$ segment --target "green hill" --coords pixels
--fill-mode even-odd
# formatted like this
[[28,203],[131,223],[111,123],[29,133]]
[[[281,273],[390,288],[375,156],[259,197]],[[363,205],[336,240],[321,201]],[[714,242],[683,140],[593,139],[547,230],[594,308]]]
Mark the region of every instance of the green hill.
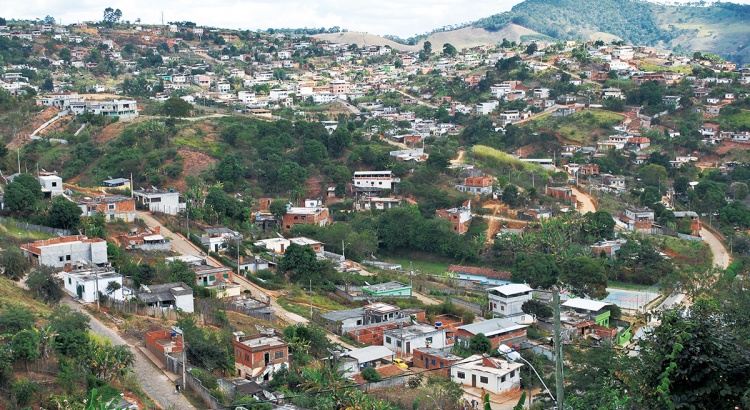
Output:
[[697,5],[667,5],[634,0],[528,0],[513,7],[511,11],[498,14],[477,21],[472,25],[490,30],[499,30],[511,23],[563,40],[575,39],[582,40],[606,39],[604,33],[616,36],[631,44],[661,47],[685,53],[693,51],[710,52],[739,63],[750,62],[750,49],[747,44],[750,37],[750,26],[746,23],[750,15],[750,6],[719,2],[705,6]]

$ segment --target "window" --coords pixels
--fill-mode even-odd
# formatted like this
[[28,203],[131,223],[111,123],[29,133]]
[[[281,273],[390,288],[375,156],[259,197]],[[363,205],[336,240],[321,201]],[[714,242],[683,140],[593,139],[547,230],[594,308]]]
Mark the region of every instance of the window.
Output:
[[463,372],[457,372],[457,377],[460,379],[465,379],[465,373]]
[[445,367],[444,366],[444,362],[440,361],[442,362],[439,362],[440,369],[441,368]]
[[501,383],[504,383],[506,380],[506,376],[504,375],[502,376],[501,377]]
[[510,372],[510,376],[511,378],[515,377],[515,370],[514,370]]
[[68,284],[72,284],[72,281],[70,277],[68,279]]
[[504,307],[506,306],[502,305],[500,307],[501,312],[502,311],[504,311]]
[[401,347],[402,345],[401,341],[399,339],[397,342],[396,340],[396,345],[397,347]]
[[428,337],[425,339],[427,343],[431,343],[433,342],[433,338],[432,337]]
[[392,342],[391,337],[387,336],[386,335],[385,341],[390,344]]
[[246,352],[245,357],[245,361],[249,361],[249,356]]
[[60,256],[59,259],[60,263],[61,262],[64,260],[63,256]]
[[281,351],[276,351],[274,354],[274,358],[277,359],[283,359],[284,357],[284,352],[283,350]]
[[480,383],[482,383],[487,384],[488,382],[488,377],[482,376],[480,376]]
[[66,260],[69,261],[71,260],[71,255],[66,255]]
[[108,207],[109,210],[115,210],[115,206],[116,208],[115,204],[109,204]]
[[434,365],[436,364],[436,360],[435,359],[431,359],[431,364]]
[[150,202],[152,203],[156,203],[161,202],[161,197],[156,197],[154,198],[150,198]]

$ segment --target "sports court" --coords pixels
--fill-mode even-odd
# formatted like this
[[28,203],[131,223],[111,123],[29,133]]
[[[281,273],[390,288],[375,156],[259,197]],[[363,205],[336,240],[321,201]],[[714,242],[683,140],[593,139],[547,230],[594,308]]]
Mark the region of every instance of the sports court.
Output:
[[612,288],[608,288],[606,289],[609,293],[608,297],[603,300],[616,305],[622,309],[626,309],[630,310],[643,312],[643,307],[660,296],[656,288],[651,288],[638,291]]

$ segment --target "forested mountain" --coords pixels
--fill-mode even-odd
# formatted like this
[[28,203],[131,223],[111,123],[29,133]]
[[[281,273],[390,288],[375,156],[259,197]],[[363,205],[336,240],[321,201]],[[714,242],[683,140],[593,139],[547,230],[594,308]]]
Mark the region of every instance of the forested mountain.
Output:
[[508,24],[513,23],[562,40],[577,39],[581,40],[600,39],[608,40],[612,35],[632,44],[665,47],[679,52],[698,51],[715,53],[737,62],[750,61],[750,52],[747,42],[750,37],[750,25],[746,24],[750,11],[750,6],[719,2],[708,5],[702,2],[683,5],[669,5],[633,0],[528,0],[513,7],[511,11],[491,16],[477,21],[473,25],[491,30],[500,30]]

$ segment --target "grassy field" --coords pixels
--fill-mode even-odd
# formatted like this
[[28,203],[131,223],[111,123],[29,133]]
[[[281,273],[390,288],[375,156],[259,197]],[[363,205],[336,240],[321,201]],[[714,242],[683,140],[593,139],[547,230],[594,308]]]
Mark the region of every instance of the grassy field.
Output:
[[692,74],[692,67],[685,65],[682,66],[668,67],[661,66],[655,63],[646,61],[639,62],[639,68],[644,71],[659,72],[675,72],[685,74],[687,75]]
[[607,287],[611,288],[627,290],[638,291],[645,291],[650,290],[657,285],[652,286],[629,283],[609,280]]
[[[28,239],[32,241],[51,238],[52,236],[42,233],[34,231],[29,231],[19,228],[12,221],[7,224],[0,224],[0,243],[6,243],[9,241],[17,243],[21,243],[26,241],[28,234]],[[0,244],[0,248],[2,248],[3,244]]]
[[477,145],[472,148],[477,158],[478,158],[487,165],[494,168],[509,166],[520,170],[542,172],[543,170],[540,166],[530,163],[526,163],[502,151],[483,145]]
[[382,259],[387,262],[401,264],[404,271],[408,271],[410,260],[416,273],[432,274],[437,275],[441,275],[445,274],[450,263],[449,262],[431,261],[412,259],[405,257],[387,257]]
[[0,300],[3,306],[9,305],[13,305],[21,307],[25,310],[30,311],[40,316],[48,316],[51,312],[51,308],[48,306],[32,298],[31,294],[27,290],[19,288],[13,281],[4,276],[0,276]]
[[588,109],[566,117],[553,117],[550,115],[543,115],[531,121],[532,127],[536,129],[546,129],[561,134],[566,141],[582,144],[592,140],[595,134],[602,139],[611,133],[613,126],[620,123],[625,117],[624,115],[605,110],[595,109]]

